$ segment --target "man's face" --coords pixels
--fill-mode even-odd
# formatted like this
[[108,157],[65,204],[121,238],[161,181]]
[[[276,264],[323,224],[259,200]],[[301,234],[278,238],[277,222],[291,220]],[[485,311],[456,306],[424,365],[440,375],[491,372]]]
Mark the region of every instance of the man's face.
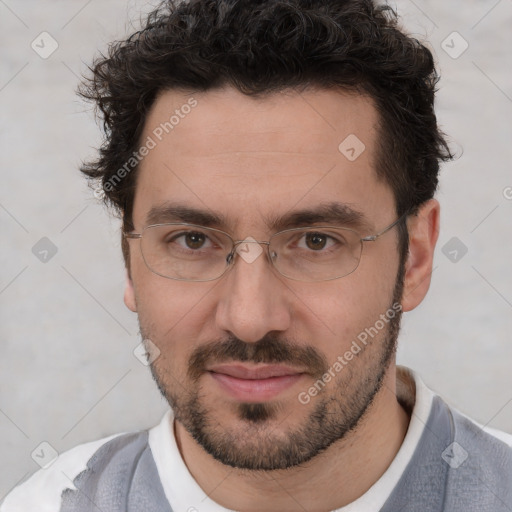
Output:
[[[251,263],[236,255],[235,265],[220,279],[208,282],[189,282],[167,279],[151,272],[142,259],[138,240],[130,240],[131,276],[126,288],[125,302],[138,316],[142,336],[156,345],[162,354],[152,363],[153,376],[174,410],[176,418],[206,451],[225,464],[252,469],[277,469],[289,467],[311,459],[355,427],[381,389],[389,363],[393,364],[399,317],[395,304],[393,320],[379,321],[401,297],[396,227],[374,242],[365,242],[359,268],[341,279],[319,282],[297,282],[280,275],[272,266],[265,251]],[[252,99],[230,88],[191,95],[171,90],[159,95],[147,119],[141,141],[151,136],[157,143],[141,163],[138,176],[133,219],[136,233],[148,225],[149,210],[166,205],[178,205],[222,216],[227,224],[210,226],[228,232],[236,241],[251,237],[266,242],[274,233],[264,221],[335,202],[362,213],[364,222],[359,226],[361,237],[377,233],[396,219],[393,192],[375,175],[377,114],[369,98],[331,91],[274,94],[262,99]],[[179,116],[160,142],[154,133],[178,111]],[[197,103],[193,108],[183,108],[193,96]],[[354,146],[355,135],[366,148]],[[349,361],[343,354],[351,350],[355,355]],[[182,221],[165,216],[161,222]],[[349,136],[349,147],[339,145]]]

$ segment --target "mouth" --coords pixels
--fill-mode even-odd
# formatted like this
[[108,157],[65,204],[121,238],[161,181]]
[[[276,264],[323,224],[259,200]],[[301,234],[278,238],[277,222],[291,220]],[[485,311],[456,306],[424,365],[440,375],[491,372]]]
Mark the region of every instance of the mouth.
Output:
[[238,364],[222,364],[207,368],[207,371],[222,391],[237,400],[249,403],[260,403],[274,398],[291,387],[304,377],[305,372],[299,369],[283,365],[270,365],[250,366]]

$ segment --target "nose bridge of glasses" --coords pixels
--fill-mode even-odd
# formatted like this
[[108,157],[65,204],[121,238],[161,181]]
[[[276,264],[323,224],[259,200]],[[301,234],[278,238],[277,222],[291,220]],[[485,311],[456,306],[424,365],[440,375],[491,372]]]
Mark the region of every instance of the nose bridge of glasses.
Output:
[[[226,257],[226,263],[229,265],[234,263],[235,252],[239,254],[247,263],[251,263],[260,256],[260,254],[264,252],[263,249],[250,250],[248,244],[257,244],[260,248],[262,244],[263,245],[267,245],[267,248],[270,244],[270,241],[258,241],[251,237],[247,237],[246,239],[242,240],[232,240],[232,247],[230,251]],[[244,248],[239,248],[242,243]]]
[[251,237],[249,237],[243,240],[239,240],[233,241],[233,249],[234,249],[239,245],[245,243],[250,243],[259,244],[270,245],[270,241],[260,241],[256,240]]
[[228,256],[230,262],[235,252],[241,253],[242,252],[248,252],[247,250],[239,249],[239,245],[244,244],[245,247],[248,244],[256,244],[260,246],[263,245],[269,246],[271,241],[258,241],[251,237],[247,237],[246,239],[233,241],[232,248]]

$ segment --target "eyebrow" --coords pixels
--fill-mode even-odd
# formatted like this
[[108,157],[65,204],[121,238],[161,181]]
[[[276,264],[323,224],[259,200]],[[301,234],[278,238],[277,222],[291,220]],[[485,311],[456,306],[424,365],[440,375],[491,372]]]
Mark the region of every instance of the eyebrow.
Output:
[[[321,224],[339,227],[346,227],[361,231],[371,229],[372,225],[365,215],[347,204],[333,201],[310,208],[292,211],[281,216],[277,215],[270,215],[264,218],[265,225],[269,230],[276,232],[297,227],[302,227]],[[224,215],[207,210],[191,207],[183,204],[166,202],[151,208],[146,217],[146,226],[154,224],[173,222],[181,222],[226,230],[235,228]]]

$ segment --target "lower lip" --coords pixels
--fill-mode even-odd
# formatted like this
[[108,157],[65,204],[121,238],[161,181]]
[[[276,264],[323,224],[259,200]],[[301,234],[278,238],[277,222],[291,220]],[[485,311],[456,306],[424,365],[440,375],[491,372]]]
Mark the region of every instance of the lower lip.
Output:
[[241,401],[246,402],[256,403],[269,400],[291,387],[301,379],[303,375],[299,374],[288,375],[263,379],[242,379],[219,373],[210,372],[210,374],[223,390],[227,392],[234,398]]

